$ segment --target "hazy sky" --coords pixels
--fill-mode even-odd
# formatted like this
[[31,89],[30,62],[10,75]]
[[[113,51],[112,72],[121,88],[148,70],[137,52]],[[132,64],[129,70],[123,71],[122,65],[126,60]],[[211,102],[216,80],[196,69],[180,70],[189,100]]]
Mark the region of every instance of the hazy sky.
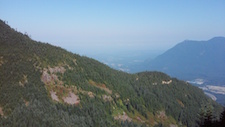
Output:
[[225,36],[225,0],[169,0],[91,0],[17,0],[0,0],[0,18],[7,21],[10,26],[22,32],[26,32],[30,35],[32,39],[39,41],[46,42],[63,47],[71,51],[79,53],[103,51],[113,51],[116,49],[141,49],[146,50],[165,49],[170,48],[177,43],[186,39],[195,40],[207,40],[215,36]]

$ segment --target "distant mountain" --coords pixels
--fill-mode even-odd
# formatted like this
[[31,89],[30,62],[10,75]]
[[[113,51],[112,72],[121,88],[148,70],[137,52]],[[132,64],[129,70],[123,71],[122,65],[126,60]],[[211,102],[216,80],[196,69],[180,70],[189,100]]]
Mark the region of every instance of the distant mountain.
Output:
[[[175,77],[188,81],[195,82],[201,80],[202,84],[209,85],[219,85],[217,86],[225,85],[225,37],[216,37],[206,41],[195,41],[187,40],[180,43],[175,46],[153,60],[145,63],[146,70],[150,70],[159,71],[166,73],[173,77]],[[225,91],[224,89],[224,93],[225,95]]]
[[178,44],[153,60],[148,63],[147,70],[155,70],[164,72],[172,76],[177,77],[181,79],[187,80],[191,80],[197,78],[209,79],[213,79],[215,80],[210,82],[213,82],[218,83],[225,82],[225,38],[223,37],[216,37],[206,41],[193,41],[187,40]]
[[222,107],[203,94],[203,91],[196,87],[189,84],[189,83],[172,78],[163,73],[157,72],[143,72],[135,74],[130,74],[115,70],[95,60],[75,54],[69,52],[61,48],[44,43],[33,41],[28,35],[20,33],[11,28],[0,20],[0,127],[29,127],[33,126],[52,127],[69,127],[73,126],[82,127],[114,127],[123,126],[127,127],[142,126],[196,126],[200,109],[204,109],[204,105],[209,105],[214,107],[213,113],[218,114],[222,109]]

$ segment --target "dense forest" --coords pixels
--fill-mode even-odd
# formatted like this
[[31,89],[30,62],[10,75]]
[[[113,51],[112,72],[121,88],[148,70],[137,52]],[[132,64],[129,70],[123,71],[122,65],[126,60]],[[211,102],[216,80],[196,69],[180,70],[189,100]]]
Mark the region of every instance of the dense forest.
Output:
[[105,127],[113,127],[122,126],[126,127],[147,126],[163,127],[172,126],[190,127],[204,125],[202,116],[204,116],[203,112],[209,105],[213,121],[218,121],[223,108],[211,99],[204,95],[203,91],[196,87],[160,72],[143,72],[135,74],[130,74],[115,70],[93,59],[75,54],[67,51],[59,47],[53,46],[47,43],[38,42],[33,40],[27,35],[16,31],[1,20],[0,23],[0,126],[7,127],[43,126],[50,127],[66,127],[75,126],[84,127],[88,126]]

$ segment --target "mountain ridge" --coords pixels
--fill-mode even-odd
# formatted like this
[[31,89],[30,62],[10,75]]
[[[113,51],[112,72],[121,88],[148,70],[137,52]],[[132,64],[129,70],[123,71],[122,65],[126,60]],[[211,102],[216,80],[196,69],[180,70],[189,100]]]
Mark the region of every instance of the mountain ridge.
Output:
[[10,126],[103,126],[188,126],[195,126],[198,119],[198,114],[203,105],[208,104],[212,105],[215,109],[215,114],[221,113],[222,107],[204,95],[203,91],[193,86],[186,82],[170,77],[164,73],[156,72],[143,72],[135,74],[130,74],[123,72],[114,70],[107,66],[93,59],[74,54],[63,49],[46,43],[37,42],[29,38],[27,34],[20,33],[11,28],[2,21],[0,21],[0,78],[0,125],[5,127]]
[[[203,89],[208,95],[212,94],[217,97],[218,103],[225,104],[224,100],[225,96],[221,97],[214,89],[221,89],[221,93],[225,94],[223,90],[225,79],[225,52],[225,37],[215,37],[206,41],[200,41],[186,40],[178,44],[172,48],[168,50],[151,61],[147,61],[144,66],[146,70],[154,70],[161,71],[168,74],[173,77],[176,77],[183,80],[191,82],[195,85]],[[201,80],[202,84],[197,84],[198,80]],[[213,88],[212,90],[207,87]]]
[[[225,69],[225,68],[221,66],[225,63],[225,58],[223,54],[224,53],[225,43],[225,38],[223,37],[216,37],[206,41],[189,41],[191,40],[181,42],[161,55],[160,55],[154,60],[147,65],[149,65],[148,70],[159,70],[167,73],[173,76],[183,79],[188,80],[183,77],[178,77],[179,74],[175,74],[172,72],[177,72],[185,74],[185,72],[188,72],[192,74],[190,75],[194,75],[195,74],[190,72],[199,69],[199,72],[207,73],[208,72],[203,72],[212,69],[216,69],[217,73],[223,73]],[[212,67],[214,63],[212,62],[217,62],[214,68]],[[196,65],[198,64],[202,66],[201,67]],[[192,66],[192,68],[190,67],[188,66]],[[208,69],[204,68],[207,67]]]

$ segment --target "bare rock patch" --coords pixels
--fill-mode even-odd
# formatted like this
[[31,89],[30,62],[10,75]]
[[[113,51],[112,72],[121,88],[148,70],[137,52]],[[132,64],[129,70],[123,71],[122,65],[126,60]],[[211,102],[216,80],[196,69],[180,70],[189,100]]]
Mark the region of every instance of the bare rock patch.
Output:
[[107,95],[103,95],[102,97],[104,101],[112,101],[114,99],[112,97]]
[[59,99],[57,95],[56,96],[56,92],[52,91],[50,91],[51,97],[52,99],[58,102],[59,102]]
[[75,104],[76,105],[80,103],[79,97],[72,92],[69,92],[68,96],[67,97],[63,97],[64,102],[66,102],[68,104],[74,105]]
[[168,85],[172,83],[172,80],[168,80],[170,81],[162,81],[162,84],[167,84]]
[[119,120],[131,122],[132,120],[124,111],[122,115],[118,115],[114,117],[115,120]]

